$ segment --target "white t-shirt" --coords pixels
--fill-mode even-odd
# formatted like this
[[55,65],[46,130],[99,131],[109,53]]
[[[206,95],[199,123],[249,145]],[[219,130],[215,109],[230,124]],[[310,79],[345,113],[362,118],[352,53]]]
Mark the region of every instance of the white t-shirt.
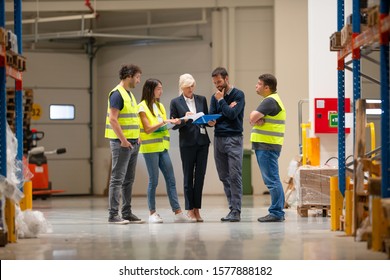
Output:
[[[153,110],[155,115],[157,116],[158,122],[162,122],[163,120],[162,115],[161,115],[159,110],[156,104],[154,102],[153,104]],[[145,112],[145,110],[142,105],[140,105],[138,111],[138,113],[143,112]]]

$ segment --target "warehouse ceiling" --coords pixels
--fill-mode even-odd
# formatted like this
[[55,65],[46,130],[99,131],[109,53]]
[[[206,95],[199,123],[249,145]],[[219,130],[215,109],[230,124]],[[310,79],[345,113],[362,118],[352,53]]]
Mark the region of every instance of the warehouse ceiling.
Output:
[[[199,1],[194,5],[192,1],[182,0],[124,0],[118,1],[90,0],[67,1],[51,0],[22,0],[22,35],[24,51],[86,51],[90,42],[95,47],[123,44],[132,45],[153,44],[177,41],[202,40],[199,30],[200,26],[208,24],[213,1]],[[14,0],[6,0],[6,29],[14,31]]]

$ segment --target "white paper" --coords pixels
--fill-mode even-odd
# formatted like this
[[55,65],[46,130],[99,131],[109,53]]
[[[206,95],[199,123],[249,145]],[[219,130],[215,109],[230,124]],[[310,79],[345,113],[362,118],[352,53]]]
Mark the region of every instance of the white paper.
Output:
[[186,120],[192,119],[194,121],[199,118],[205,115],[204,114],[203,112],[202,112],[197,113],[192,115],[185,116],[179,119]]

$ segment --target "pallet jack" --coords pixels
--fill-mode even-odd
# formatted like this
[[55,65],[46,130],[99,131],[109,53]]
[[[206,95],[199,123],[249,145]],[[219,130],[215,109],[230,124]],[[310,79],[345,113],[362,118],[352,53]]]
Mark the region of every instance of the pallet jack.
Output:
[[29,168],[33,175],[31,179],[32,183],[32,191],[33,199],[40,197],[44,200],[49,197],[53,194],[66,192],[63,190],[53,190],[51,181],[49,181],[49,173],[47,159],[46,155],[55,154],[61,154],[66,153],[66,148],[61,148],[49,151],[45,151],[44,147],[40,146],[37,146],[37,142],[43,139],[44,135],[44,132],[33,129],[31,131],[31,148],[28,152],[28,157],[27,159]]

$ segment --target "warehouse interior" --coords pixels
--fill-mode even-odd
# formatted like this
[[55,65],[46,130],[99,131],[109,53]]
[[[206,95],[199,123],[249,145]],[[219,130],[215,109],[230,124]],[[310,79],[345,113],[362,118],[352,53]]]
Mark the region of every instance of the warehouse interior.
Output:
[[[22,63],[22,68],[8,71],[5,47],[2,51],[3,71],[1,112],[15,132],[18,128],[18,108],[10,118],[5,110],[11,101],[6,96],[20,86],[23,97],[31,106],[26,111],[28,129],[20,128],[25,137],[34,129],[41,138],[35,143],[48,151],[65,148],[67,153],[47,155],[53,194],[32,200],[32,210],[41,212],[47,221],[47,231],[33,238],[8,237],[0,252],[1,260],[136,259],[206,259],[339,260],[385,260],[390,258],[389,185],[389,123],[388,119],[389,77],[389,28],[388,1],[254,0],[233,1],[229,0],[143,0],[96,1],[24,0],[21,6],[21,46],[17,62]],[[180,74],[191,73],[196,81],[196,93],[210,99],[215,90],[210,75],[216,66],[226,66],[233,84],[244,91],[246,100],[244,120],[244,174],[245,178],[242,219],[241,223],[221,223],[220,218],[226,214],[227,202],[216,171],[212,146],[209,151],[202,210],[205,222],[193,224],[172,224],[162,175],[157,189],[158,204],[167,221],[160,225],[149,224],[120,226],[107,223],[107,191],[111,160],[109,142],[104,137],[107,95],[118,82],[118,69],[125,63],[134,63],[142,68],[142,82],[151,77],[161,79],[164,91],[161,100],[167,109],[170,100],[178,96],[178,82]],[[249,114],[261,102],[254,88],[261,73],[272,73],[278,78],[278,92],[284,101],[287,114],[285,140],[279,161],[280,173],[287,193],[293,185],[290,165],[297,163],[307,166],[306,171],[311,175],[326,169],[326,202],[309,208],[302,207],[297,192],[293,193],[284,223],[259,224],[257,218],[267,213],[270,198],[262,181],[256,158],[251,152]],[[342,23],[352,28],[351,13],[363,15],[361,4],[373,18],[360,30],[374,37],[359,47],[361,56],[357,60],[350,40],[344,46],[332,45],[336,30],[344,37],[338,24],[341,1],[343,5]],[[145,161],[139,156],[133,192],[133,211],[145,220],[148,216],[146,194],[148,176]],[[169,151],[173,163],[180,202],[184,202],[178,132],[171,131],[171,147]],[[354,208],[364,212],[349,228],[345,222],[346,200],[350,190],[361,183],[364,195],[354,197]],[[4,0],[4,30],[16,30],[14,0]],[[56,119],[51,116],[52,105],[70,106],[74,110],[70,119]],[[6,141],[5,121],[0,125],[2,138],[1,171],[4,178]],[[358,99],[382,101],[382,112],[374,114],[361,113],[362,108],[381,109]],[[333,201],[330,177],[343,175],[335,185],[342,194]],[[338,123],[330,129],[329,112],[338,118],[347,132],[338,134]],[[370,234],[356,235],[364,215],[369,222]],[[367,169],[356,171],[354,167],[365,154],[373,150],[365,162]],[[346,99],[345,114],[341,114],[337,101]],[[138,85],[133,92],[137,99],[141,96],[142,86]],[[381,38],[368,32],[385,29]],[[332,99],[331,109],[321,105]],[[360,139],[366,148],[360,149],[356,139]],[[26,143],[22,140],[24,152],[29,152]],[[214,128],[208,128],[211,142]],[[371,124],[370,130],[364,128],[367,122]],[[3,193],[2,208],[6,199]]]

